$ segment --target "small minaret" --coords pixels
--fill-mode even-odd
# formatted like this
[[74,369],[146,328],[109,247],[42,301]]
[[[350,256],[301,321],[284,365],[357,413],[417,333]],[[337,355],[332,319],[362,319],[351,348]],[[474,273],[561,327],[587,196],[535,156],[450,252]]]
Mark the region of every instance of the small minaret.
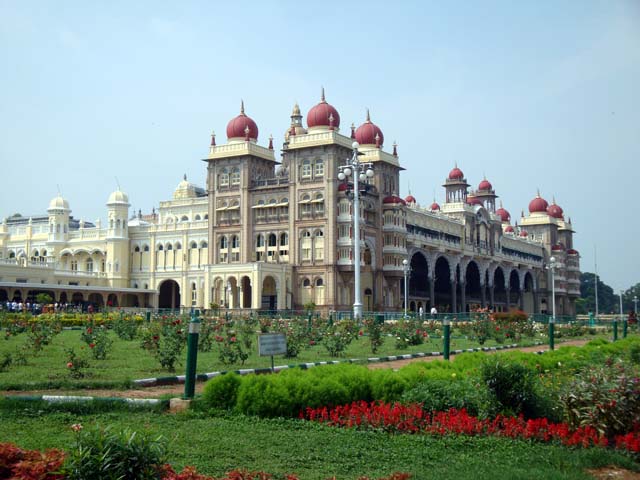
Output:
[[51,200],[48,210],[47,209],[49,219],[48,242],[51,243],[65,243],[68,237],[70,212],[69,203],[60,195]]
[[462,171],[458,167],[456,162],[454,169],[451,170],[443,186],[446,191],[446,203],[450,203],[467,202],[467,190],[470,185],[467,182]]

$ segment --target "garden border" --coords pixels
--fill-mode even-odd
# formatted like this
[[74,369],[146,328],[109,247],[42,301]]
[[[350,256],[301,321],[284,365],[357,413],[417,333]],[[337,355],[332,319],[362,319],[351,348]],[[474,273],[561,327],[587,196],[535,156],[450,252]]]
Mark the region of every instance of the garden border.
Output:
[[[313,362],[275,366],[273,372],[277,372],[288,369],[295,368],[307,369],[317,366],[345,363],[378,363],[419,358],[443,356],[442,352],[437,351],[435,352],[422,352],[410,354],[386,356],[380,357],[369,357],[365,359],[353,359]],[[169,385],[181,384],[185,383],[185,375],[149,378],[133,380],[133,385],[140,387],[151,387]],[[272,373],[271,368],[241,369],[230,371],[220,371],[197,374],[196,381],[206,381],[212,378],[229,373],[235,373],[240,375]],[[517,348],[522,346],[518,344],[510,344],[491,347],[481,347],[465,349],[452,350],[450,354],[459,354],[467,352],[487,352]],[[542,342],[536,342],[531,346],[544,345]],[[545,351],[535,352],[542,353]]]

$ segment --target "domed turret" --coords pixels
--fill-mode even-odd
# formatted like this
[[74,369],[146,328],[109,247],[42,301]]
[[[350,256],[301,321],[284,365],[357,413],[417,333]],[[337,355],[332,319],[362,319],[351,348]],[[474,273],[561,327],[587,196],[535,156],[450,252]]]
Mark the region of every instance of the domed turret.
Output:
[[456,165],[450,172],[448,176],[449,181],[450,180],[462,180],[464,179],[464,175],[461,169],[459,169]]
[[291,118],[291,122],[290,126],[285,133],[285,141],[289,141],[290,136],[294,135],[298,135],[307,133],[307,130],[303,127],[302,122],[302,115],[298,103],[295,103],[292,111]]
[[307,123],[310,132],[314,130],[338,130],[340,125],[340,116],[337,110],[331,105],[327,103],[325,99],[324,88],[322,88],[321,101],[316,105],[310,109],[307,115]]
[[178,185],[173,194],[173,199],[175,200],[192,198],[196,198],[204,195],[204,191],[203,188],[197,186],[187,180],[187,176],[188,175],[184,174],[183,179]]
[[383,204],[399,204],[406,205],[406,202],[400,197],[396,195],[392,195],[385,197],[383,200]]
[[116,205],[122,205],[129,206],[129,200],[127,194],[123,192],[118,189],[110,194],[107,204],[107,206]]
[[554,198],[551,205],[547,208],[547,213],[552,217],[558,219],[563,219],[563,209],[558,205],[556,203]]
[[529,213],[547,213],[548,203],[545,199],[541,197],[539,191],[536,196],[529,204]]
[[226,130],[228,141],[235,142],[250,140],[257,142],[259,132],[256,122],[245,114],[243,101],[241,101],[241,107],[240,114],[231,120],[229,122]]
[[497,212],[495,212],[500,218],[503,223],[509,223],[511,218],[510,214],[507,210],[503,208],[502,203],[500,203],[500,208],[495,211]]
[[514,230],[513,226],[509,225],[507,225],[504,230],[504,233],[509,234],[514,234]]
[[492,185],[485,177],[480,183],[478,186],[478,190],[481,191],[489,191],[493,189]]
[[408,204],[414,204],[416,203],[416,199],[413,195],[409,194],[406,198],[405,196],[405,202]]
[[358,128],[355,132],[355,140],[361,145],[370,145],[379,148],[384,144],[384,136],[381,130],[378,126],[371,122],[369,110],[367,109],[366,121],[361,125]]
[[431,204],[430,209],[432,211],[440,211],[440,205],[436,202],[435,201]]
[[48,211],[55,210],[66,210],[66,211],[70,210],[68,201],[64,199],[61,195],[58,195],[50,201],[48,209]]
[[528,236],[528,232],[524,229],[520,231],[519,236],[523,238],[529,237]]

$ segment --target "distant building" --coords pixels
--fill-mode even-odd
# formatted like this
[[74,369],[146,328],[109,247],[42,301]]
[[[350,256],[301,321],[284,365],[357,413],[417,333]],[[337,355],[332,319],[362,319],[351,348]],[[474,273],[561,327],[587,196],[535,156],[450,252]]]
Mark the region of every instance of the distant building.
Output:
[[467,311],[475,305],[505,310],[518,307],[530,312],[551,312],[549,257],[556,257],[556,313],[575,314],[574,301],[579,295],[579,254],[573,247],[573,228],[560,207],[537,196],[529,203],[529,214],[512,227],[510,214],[501,206],[496,209],[496,192],[485,177],[474,191],[457,165],[444,180],[445,202],[422,207],[414,196],[398,197],[401,167],[395,143],[391,151],[384,151],[384,132],[367,117],[363,124],[341,135],[339,112],[325,100],[324,91],[320,102],[308,111],[305,128],[298,104],[294,107],[280,157],[276,159],[271,137],[267,147],[258,144],[258,125],[242,111],[227,124],[227,143],[218,145],[213,134],[207,162],[207,190],[182,179],[171,198],[150,214],[129,214],[129,198],[123,191],[112,192],[107,202],[107,225],[75,221],[66,200],[59,196],[52,200],[45,216],[7,218],[0,226],[0,301],[31,298],[45,290],[61,303],[91,302],[97,305],[207,308],[213,303],[235,309],[298,309],[311,301],[324,310],[350,310],[354,299],[352,185],[337,180],[338,167],[352,156],[352,142],[358,141],[361,161],[373,164],[374,176],[366,179],[361,205],[361,250],[363,310],[402,310],[404,301],[402,260],[409,259],[411,267],[408,297],[410,311],[437,306],[438,311]]

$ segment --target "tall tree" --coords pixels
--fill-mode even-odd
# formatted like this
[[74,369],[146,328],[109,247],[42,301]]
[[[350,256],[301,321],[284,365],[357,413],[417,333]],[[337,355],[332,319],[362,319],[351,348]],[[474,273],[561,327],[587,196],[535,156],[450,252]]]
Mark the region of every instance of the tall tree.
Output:
[[[581,297],[576,303],[576,309],[578,314],[585,314],[589,312],[595,312],[595,274],[590,272],[583,272],[580,277],[581,285],[580,287]],[[613,288],[601,281],[600,277],[598,277],[598,307],[599,313],[606,314],[619,312],[619,301],[618,296],[614,293]],[[640,288],[640,284],[635,286]],[[625,297],[623,294],[623,302]],[[633,293],[630,297],[633,298]]]

